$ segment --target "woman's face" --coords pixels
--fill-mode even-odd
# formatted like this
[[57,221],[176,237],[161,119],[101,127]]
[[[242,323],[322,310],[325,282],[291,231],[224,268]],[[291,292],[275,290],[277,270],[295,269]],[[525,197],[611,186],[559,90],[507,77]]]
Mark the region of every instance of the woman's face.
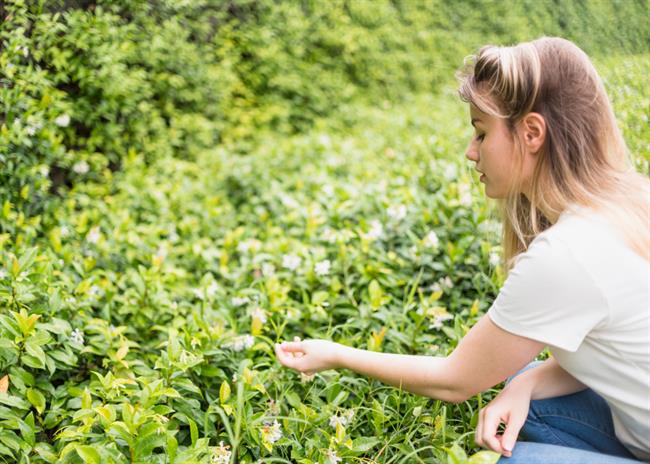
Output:
[[[508,128],[505,120],[487,114],[481,111],[474,105],[470,103],[470,112],[471,122],[475,129],[475,133],[467,149],[466,154],[467,159],[476,163],[476,170],[482,173],[480,181],[485,184],[485,191],[487,196],[494,199],[505,198],[514,180],[517,167],[517,158],[522,156],[519,152],[516,148],[513,135]],[[526,155],[522,157],[523,163],[524,186],[532,173],[532,166]]]

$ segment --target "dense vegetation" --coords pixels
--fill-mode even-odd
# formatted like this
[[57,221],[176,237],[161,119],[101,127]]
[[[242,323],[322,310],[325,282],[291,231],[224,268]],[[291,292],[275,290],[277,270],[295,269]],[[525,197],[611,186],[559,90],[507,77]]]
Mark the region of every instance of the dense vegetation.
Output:
[[[346,372],[325,372],[309,380],[279,367],[273,356],[273,342],[296,337],[322,337],[374,350],[445,355],[489,306],[504,278],[499,262],[498,225],[462,152],[469,134],[466,110],[454,94],[453,75],[465,56],[487,42],[509,43],[551,33],[571,38],[596,57],[639,171],[650,172],[650,93],[647,82],[650,47],[646,2],[338,1],[13,1],[0,4],[0,299],[0,392],[0,436],[0,462],[322,462],[464,462],[463,454],[476,452],[472,437],[477,409],[491,397],[491,391],[459,406],[417,397]],[[472,462],[491,462],[483,453]]]

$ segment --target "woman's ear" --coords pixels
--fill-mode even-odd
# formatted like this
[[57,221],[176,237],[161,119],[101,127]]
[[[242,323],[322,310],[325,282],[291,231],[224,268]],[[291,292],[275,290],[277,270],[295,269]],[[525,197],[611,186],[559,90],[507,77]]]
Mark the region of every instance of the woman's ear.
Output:
[[522,131],[524,144],[530,153],[535,154],[539,152],[543,145],[546,137],[546,123],[544,118],[540,113],[530,112],[522,119],[520,127]]

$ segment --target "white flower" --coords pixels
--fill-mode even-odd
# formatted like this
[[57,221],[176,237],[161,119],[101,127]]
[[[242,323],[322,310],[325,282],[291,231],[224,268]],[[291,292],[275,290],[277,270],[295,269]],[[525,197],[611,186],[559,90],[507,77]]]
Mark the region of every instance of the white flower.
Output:
[[463,206],[467,206],[465,207],[471,206],[472,202],[472,196],[470,186],[467,184],[460,184],[459,187],[459,203]]
[[323,194],[328,197],[333,195],[334,193],[334,187],[330,184],[324,184],[322,188]]
[[242,306],[247,304],[250,302],[249,298],[245,297],[233,297],[231,300],[231,304],[236,307]]
[[396,221],[401,221],[406,217],[407,213],[407,209],[406,205],[401,204],[399,205],[393,205],[388,208],[387,213],[390,218]]
[[335,231],[329,227],[327,227],[323,230],[322,235],[322,239],[327,242],[330,243],[335,243],[337,239],[337,235],[336,231]]
[[283,267],[293,271],[300,265],[301,261],[300,257],[299,257],[295,255],[284,255],[283,258]]
[[276,419],[271,423],[265,423],[262,427],[262,434],[263,438],[267,443],[272,444],[279,440],[282,436],[281,426]]
[[18,49],[21,50],[24,57],[27,58],[29,55],[29,50],[27,46],[18,47],[20,48]]
[[6,278],[8,274],[4,269],[0,269],[0,280],[4,279]]
[[354,416],[354,410],[350,409],[345,412],[339,416],[340,415],[332,415],[330,418],[329,423],[334,429],[339,424],[344,427],[351,422]]
[[457,169],[455,165],[451,163],[448,163],[443,174],[446,180],[450,181],[455,179],[457,176]]
[[67,127],[70,123],[70,117],[68,114],[64,114],[59,116],[54,121],[57,126],[62,127]]
[[256,318],[257,319],[263,324],[267,322],[267,317],[266,313],[262,308],[258,307],[255,307],[251,312],[251,317],[255,319]]
[[219,289],[219,287],[217,283],[213,281],[206,289],[206,293],[209,298],[214,298],[214,297]]
[[239,243],[237,247],[237,250],[241,253],[245,253],[249,251],[253,251],[254,252],[259,249],[259,248],[261,244],[262,243],[257,240],[252,238]]
[[342,458],[338,456],[335,450],[329,449],[328,449],[326,453],[327,463],[330,464],[336,464],[340,462],[341,462]]
[[212,455],[211,453],[210,464],[229,464],[231,457],[232,452],[230,450],[228,445],[224,445],[221,440],[218,447],[211,447]]
[[315,264],[314,270],[317,275],[321,277],[329,274],[331,266],[331,264],[329,260],[324,260]]
[[70,232],[69,228],[65,225],[60,227],[60,235],[61,237],[65,237],[69,236]]
[[489,257],[489,264],[494,267],[498,266],[500,264],[501,260],[500,255],[496,252],[490,252]]
[[274,274],[275,272],[275,267],[273,264],[269,263],[264,263],[262,266],[261,270],[263,275],[266,276],[270,276]]
[[74,164],[72,169],[75,173],[80,174],[85,174],[89,172],[89,168],[90,168],[87,162],[83,160]]
[[97,296],[100,292],[101,291],[100,287],[96,285],[92,285],[89,290],[88,293],[90,296]]
[[75,343],[83,345],[84,343],[84,334],[80,329],[76,328],[72,331],[72,332],[70,336],[70,340]]
[[37,127],[31,125],[26,127],[26,131],[27,135],[31,136],[35,135],[36,131],[37,131]]
[[236,352],[239,352],[245,349],[248,349],[253,346],[254,342],[254,338],[251,334],[240,336],[235,338],[232,343],[225,346],[231,349]]
[[370,224],[370,229],[366,235],[365,233],[365,237],[370,240],[375,240],[380,238],[383,236],[384,232],[383,226],[379,220],[373,220]]
[[439,239],[435,231],[432,231],[427,234],[423,240],[423,244],[427,247],[432,248],[438,248],[439,244]]
[[325,146],[329,147],[331,144],[331,138],[326,134],[320,134],[318,138],[319,143],[320,143]]
[[101,236],[101,234],[99,226],[94,226],[96,227],[91,228],[86,237],[86,240],[91,243],[95,244],[100,240]]
[[436,314],[434,317],[434,322],[430,325],[429,329],[438,329],[442,328],[443,324],[443,322],[454,318],[453,317],[452,315],[448,313],[444,313],[442,314]]

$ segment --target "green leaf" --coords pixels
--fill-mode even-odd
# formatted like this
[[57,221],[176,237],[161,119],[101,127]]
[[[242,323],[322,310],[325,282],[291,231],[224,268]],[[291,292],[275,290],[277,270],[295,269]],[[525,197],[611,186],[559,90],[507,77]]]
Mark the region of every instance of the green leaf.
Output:
[[30,404],[26,401],[21,398],[11,395],[4,393],[0,393],[0,403],[4,404],[8,406],[26,410],[30,409]]
[[75,449],[83,461],[87,464],[101,464],[101,457],[97,450],[90,446],[79,446]]
[[198,439],[198,429],[196,423],[192,419],[188,418],[188,421],[190,428],[191,441],[193,446],[195,445]]
[[356,452],[366,452],[373,448],[382,441],[373,437],[360,437],[353,440],[352,450]]
[[467,456],[464,450],[456,443],[450,448],[446,448],[448,456],[448,464],[466,464],[467,460]]
[[468,461],[469,464],[496,464],[501,456],[500,454],[492,451],[479,451],[470,457]]
[[176,456],[178,447],[178,443],[176,439],[173,435],[169,434],[167,436],[167,446],[166,448],[167,454],[169,458],[169,464],[174,464],[174,463]]
[[39,414],[42,414],[45,409],[46,405],[46,400],[43,394],[37,389],[29,388],[26,394],[27,398],[31,404],[35,407]]
[[231,392],[231,389],[229,384],[225,379],[221,384],[219,396],[220,394],[220,403],[222,404],[226,402],[230,396]]

